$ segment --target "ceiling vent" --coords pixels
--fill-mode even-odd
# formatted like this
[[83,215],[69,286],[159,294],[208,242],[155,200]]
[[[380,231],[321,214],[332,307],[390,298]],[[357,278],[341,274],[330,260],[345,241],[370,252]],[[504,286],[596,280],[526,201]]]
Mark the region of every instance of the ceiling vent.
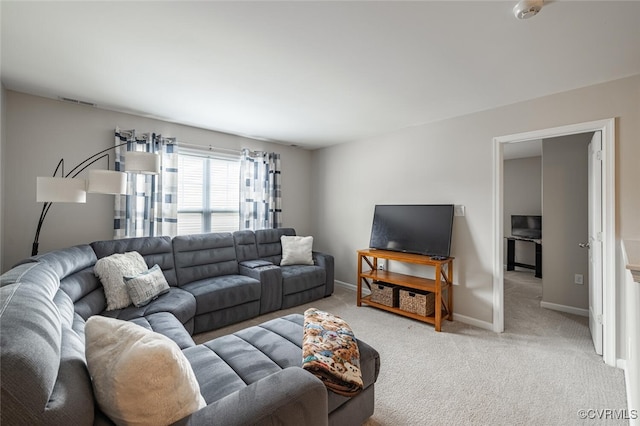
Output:
[[541,0],[522,0],[514,7],[513,11],[516,18],[521,19],[528,19],[534,16],[539,13],[545,1]]
[[88,102],[66,97],[59,97],[60,100],[65,102],[88,106],[94,107],[98,106],[94,103]]

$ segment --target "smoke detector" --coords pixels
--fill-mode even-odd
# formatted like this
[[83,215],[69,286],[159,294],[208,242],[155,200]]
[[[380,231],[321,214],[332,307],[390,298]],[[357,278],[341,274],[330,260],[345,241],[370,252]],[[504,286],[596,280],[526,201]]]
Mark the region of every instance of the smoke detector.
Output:
[[514,7],[513,11],[516,18],[521,19],[528,19],[536,15],[541,9],[543,5],[544,1],[542,0],[522,0]]

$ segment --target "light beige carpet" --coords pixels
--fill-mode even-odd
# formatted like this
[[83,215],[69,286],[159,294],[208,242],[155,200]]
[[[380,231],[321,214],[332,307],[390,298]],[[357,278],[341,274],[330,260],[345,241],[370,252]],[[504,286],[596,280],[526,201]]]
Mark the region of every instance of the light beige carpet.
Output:
[[425,425],[521,425],[628,424],[627,420],[597,419],[580,419],[578,410],[626,410],[626,397],[623,371],[606,365],[593,349],[586,318],[540,308],[541,282],[528,272],[506,272],[505,277],[505,332],[500,334],[455,322],[444,322],[441,333],[435,332],[433,326],[369,307],[355,307],[356,291],[337,285],[334,295],[310,304],[266,315],[246,322],[194,337],[197,343],[292,312],[302,313],[311,306],[338,314],[349,323],[357,337],[367,342],[379,351],[381,356],[381,371],[376,386],[376,409],[366,426]]

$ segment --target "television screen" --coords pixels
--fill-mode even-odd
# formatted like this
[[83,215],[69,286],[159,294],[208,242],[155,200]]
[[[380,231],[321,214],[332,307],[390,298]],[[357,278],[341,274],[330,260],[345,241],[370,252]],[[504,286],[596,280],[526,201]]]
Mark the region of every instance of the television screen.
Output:
[[375,207],[371,234],[370,247],[374,248],[435,256],[449,257],[450,253],[454,210],[454,205],[376,205]]
[[512,236],[530,239],[542,239],[542,216],[538,215],[512,215],[511,220]]

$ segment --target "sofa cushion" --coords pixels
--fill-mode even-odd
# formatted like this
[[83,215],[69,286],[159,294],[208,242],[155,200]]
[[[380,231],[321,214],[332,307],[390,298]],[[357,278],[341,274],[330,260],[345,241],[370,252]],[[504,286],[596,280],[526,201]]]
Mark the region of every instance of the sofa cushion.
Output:
[[255,233],[258,255],[258,257],[269,261],[279,266],[282,255],[281,236],[285,235],[292,236],[296,235],[294,228],[277,228],[275,229],[268,229],[256,230]]
[[233,237],[231,233],[210,233],[204,234],[178,236],[173,239],[173,245],[176,269],[179,284],[182,288],[189,283],[213,277],[238,274],[238,265]]
[[189,347],[196,346],[191,336],[180,321],[174,316],[167,312],[158,312],[144,317],[136,318],[129,320],[131,322],[151,331],[159,333],[169,338],[177,344],[182,349]]
[[196,315],[232,307],[255,301],[259,301],[261,296],[261,285],[258,280],[242,275],[226,275],[224,276],[214,277],[192,282],[181,288],[193,294],[196,300]]
[[312,255],[313,237],[311,236],[289,236],[283,235],[281,237],[282,253],[282,258],[280,264],[281,266],[292,265],[313,265],[314,263]]
[[177,287],[171,287],[169,291],[143,307],[136,307],[132,305],[120,310],[106,311],[102,312],[103,316],[125,320],[130,320],[151,315],[160,312],[168,312],[175,316],[181,323],[185,325],[191,321],[195,315],[196,309],[196,302],[194,296],[190,293]]
[[258,258],[258,252],[256,242],[255,233],[250,230],[241,230],[233,233],[233,237],[235,245],[237,261],[241,262],[249,260],[253,260]]
[[[193,347],[185,349],[183,352],[189,360],[201,386],[202,395],[209,404],[222,398],[282,369],[302,366],[303,316],[299,314],[293,314],[265,322],[259,325],[246,328],[232,334],[223,336]],[[372,385],[378,377],[380,361],[378,352],[365,343],[358,340],[363,385],[365,389]],[[350,399],[329,391],[329,412],[333,411]]]
[[141,255],[137,252],[128,252],[121,254],[115,254],[99,259],[96,263],[94,267],[95,274],[99,277],[104,289],[105,296],[107,301],[107,311],[124,308],[128,306],[132,303],[125,284],[124,276],[135,276],[147,270],[147,266]]
[[326,272],[324,268],[318,266],[300,265],[291,265],[287,266],[281,267],[283,280],[283,295],[287,295],[304,291],[320,286],[324,285],[326,280]]
[[58,289],[59,281],[55,272],[46,263],[25,263],[0,276],[0,321],[2,328],[0,335],[0,383],[2,399],[2,407],[0,411],[0,424],[92,424],[94,417],[94,405],[90,378],[85,364],[83,335],[76,333],[75,317],[69,297]]
[[94,393],[102,411],[117,424],[159,425],[172,423],[206,406],[197,380],[189,363],[176,343],[165,336],[145,329],[133,323],[94,315],[87,321],[85,329],[87,365],[93,381]]
[[60,289],[69,295],[74,304],[75,311],[85,320],[91,316],[103,312],[106,308],[107,304],[103,286],[99,278],[95,275],[93,265],[87,268],[61,279]]
[[127,292],[130,297],[132,302],[136,307],[140,307],[144,306],[161,295],[167,293],[170,288],[159,266],[157,264],[148,270],[141,273],[136,276],[125,276],[124,279]]
[[135,251],[141,254],[149,268],[156,264],[160,266],[170,286],[177,286],[177,282],[173,255],[171,238],[167,236],[162,236],[158,237],[146,237],[128,238],[116,240],[111,240],[97,241],[90,244],[98,259],[108,256],[115,253],[122,253]]
[[95,253],[89,244],[85,244],[57,250],[32,257],[33,260],[46,263],[55,271],[62,282],[65,278],[94,265],[97,259]]
[[60,287],[73,301],[75,311],[85,320],[91,316],[103,312],[107,306],[103,288],[99,279],[95,274],[93,268],[97,259],[95,252],[90,245],[86,244],[52,251],[32,257],[29,259],[48,264],[53,269],[60,279]]

